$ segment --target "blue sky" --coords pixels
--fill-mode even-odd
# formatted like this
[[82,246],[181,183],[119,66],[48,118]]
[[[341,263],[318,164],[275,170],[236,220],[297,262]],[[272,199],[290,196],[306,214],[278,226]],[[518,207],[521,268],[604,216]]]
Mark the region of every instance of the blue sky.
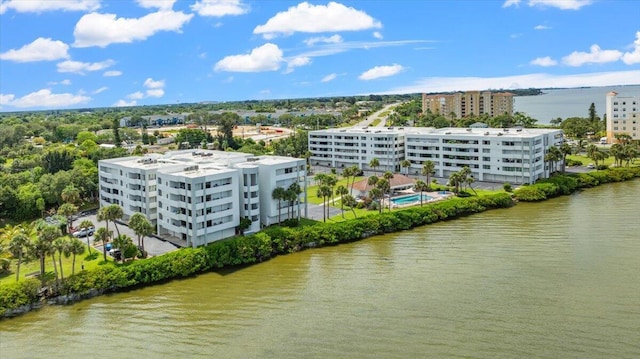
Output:
[[576,0],[429,1],[412,0],[342,1],[149,0],[0,0],[0,111],[165,104],[256,99],[267,99],[540,87],[568,87],[640,84],[640,7],[636,1]]

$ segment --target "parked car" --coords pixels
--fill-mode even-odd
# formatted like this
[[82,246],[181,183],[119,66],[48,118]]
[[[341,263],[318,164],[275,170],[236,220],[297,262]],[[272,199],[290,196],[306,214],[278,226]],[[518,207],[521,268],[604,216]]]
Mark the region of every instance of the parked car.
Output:
[[90,228],[82,229],[81,229],[73,233],[72,235],[77,238],[80,238],[94,235],[95,229],[94,227],[88,227]]
[[596,166],[592,163],[591,163],[587,165],[587,168],[590,169],[594,169],[595,167]]

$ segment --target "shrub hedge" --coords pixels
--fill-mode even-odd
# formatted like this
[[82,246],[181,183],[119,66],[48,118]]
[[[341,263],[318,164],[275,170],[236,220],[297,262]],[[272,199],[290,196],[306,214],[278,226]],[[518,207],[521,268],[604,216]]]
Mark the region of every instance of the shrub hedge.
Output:
[[[278,255],[299,251],[309,247],[333,245],[355,241],[374,235],[400,231],[444,220],[452,219],[496,208],[507,208],[514,204],[509,193],[497,193],[481,197],[456,198],[423,206],[412,207],[403,210],[378,214],[337,223],[318,223],[313,225],[297,227],[271,227],[252,235],[232,238],[196,248],[185,248],[159,256],[118,266],[105,266],[77,273],[65,279],[59,287],[59,295],[80,294],[95,290],[106,292],[147,285],[232,266],[247,265],[267,260]],[[618,168],[581,174],[559,175],[540,181],[534,185],[524,186],[515,191],[515,197],[522,201],[537,201],[564,194],[569,194],[580,188],[592,187],[604,183],[621,181],[640,176],[640,167],[630,168]],[[31,279],[0,287],[0,317],[8,310],[38,301],[39,281]]]

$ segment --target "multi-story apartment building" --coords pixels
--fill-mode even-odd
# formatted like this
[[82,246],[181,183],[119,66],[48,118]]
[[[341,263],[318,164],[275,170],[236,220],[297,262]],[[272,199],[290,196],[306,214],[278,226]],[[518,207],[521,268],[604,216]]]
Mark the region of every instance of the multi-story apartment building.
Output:
[[[411,163],[408,174],[419,175],[424,162],[430,159],[435,165],[436,176],[445,178],[467,166],[476,180],[493,182],[532,183],[539,179],[548,177],[553,170],[543,159],[551,146],[560,146],[563,140],[562,131],[550,129],[530,129],[516,128],[506,129],[484,128],[427,128],[406,127],[400,128],[375,129],[359,128],[321,130],[309,132],[310,164],[340,168],[355,165],[364,170],[370,170],[369,162],[373,157],[378,158],[381,165],[379,170],[399,171],[401,161],[406,159]],[[375,147],[391,136],[397,146]],[[376,134],[383,140],[377,140]]]
[[618,96],[618,93],[613,91],[606,94],[606,124],[607,142],[611,144],[615,142],[615,134],[628,134],[635,140],[640,140],[640,96]]
[[372,127],[370,128],[341,128],[313,131],[309,132],[308,146],[311,153],[310,161],[315,165],[327,166],[340,169],[356,164],[361,169],[371,169],[369,165],[372,158],[377,158],[380,165],[378,169],[394,171],[398,171],[400,162],[404,157],[404,139],[402,128],[384,128]]
[[247,154],[205,150],[171,151],[163,155],[154,154],[143,157],[126,157],[99,161],[100,205],[117,204],[123,208],[125,222],[136,212],[145,214],[155,227],[159,236],[169,238],[189,246],[198,246],[235,235],[241,218],[249,218],[251,223],[246,233],[256,232],[263,226],[276,223],[278,219],[278,201],[271,200],[271,194],[276,187],[286,188],[294,182],[298,183],[302,191],[294,205],[288,201],[281,201],[280,206],[293,217],[301,216],[301,203],[306,191],[306,164],[304,159],[272,156],[254,156]]
[[439,114],[449,118],[461,118],[472,115],[478,116],[486,114],[492,117],[505,114],[509,115],[513,115],[513,94],[507,92],[493,93],[490,91],[468,91],[449,94],[423,94],[422,99],[422,109],[423,113],[430,111],[435,114]]

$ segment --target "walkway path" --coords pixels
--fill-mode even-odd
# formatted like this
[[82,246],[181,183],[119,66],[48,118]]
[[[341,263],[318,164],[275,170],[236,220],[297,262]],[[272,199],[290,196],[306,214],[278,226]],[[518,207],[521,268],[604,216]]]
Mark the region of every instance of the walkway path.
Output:
[[364,120],[355,125],[354,127],[366,127],[371,125],[376,119],[380,118],[380,122],[373,127],[385,127],[387,116],[381,117],[379,116],[386,111],[389,111],[396,106],[397,106],[401,103],[394,103],[386,105],[381,109],[377,111],[370,115]]

